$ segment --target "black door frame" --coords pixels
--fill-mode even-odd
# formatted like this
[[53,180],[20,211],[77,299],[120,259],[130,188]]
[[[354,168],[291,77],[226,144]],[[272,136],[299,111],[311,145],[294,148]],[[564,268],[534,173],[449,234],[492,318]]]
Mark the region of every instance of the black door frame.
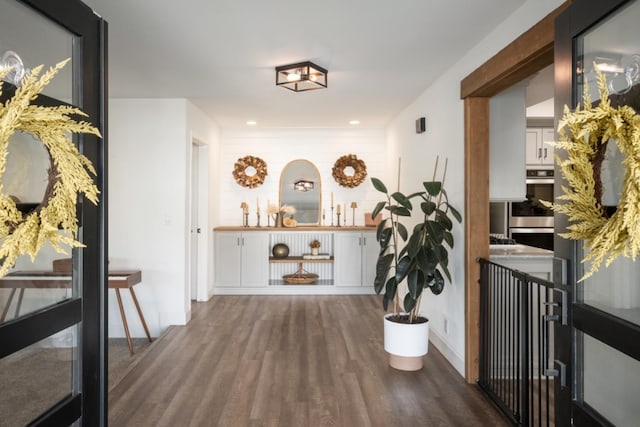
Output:
[[97,206],[79,199],[78,203],[79,231],[78,239],[87,247],[73,251],[81,256],[74,256],[74,271],[78,272],[82,295],[45,308],[0,325],[0,358],[33,344],[46,337],[75,324],[79,324],[79,361],[81,366],[79,392],[71,394],[33,421],[31,425],[69,425],[81,417],[83,426],[107,426],[107,269],[107,149],[106,102],[107,96],[106,57],[107,23],[79,0],[54,1],[44,0],[16,0],[21,2],[76,36],[74,52],[80,54],[73,62],[74,81],[79,77],[83,85],[74,94],[74,104],[88,114],[88,119],[103,135],[102,139],[92,135],[81,135],[78,140],[80,152],[92,162],[97,172],[96,184],[100,192],[100,200]]
[[[556,420],[557,425],[602,425],[612,424],[586,403],[580,401],[581,392],[577,388],[582,382],[582,362],[577,351],[582,332],[596,338],[609,346],[634,358],[640,360],[640,327],[627,321],[577,301],[576,280],[582,274],[579,270],[581,244],[558,237],[557,233],[567,231],[568,219],[563,215],[556,215],[555,220],[556,227],[555,252],[557,257],[571,260],[567,269],[567,279],[568,289],[573,292],[570,302],[570,327],[562,328],[555,335],[556,357],[569,361],[567,368],[568,382],[571,386],[571,395],[564,393],[556,397],[560,410]],[[576,85],[574,71],[578,65],[575,61],[574,53],[580,46],[578,37],[626,4],[634,0],[575,0],[573,4],[557,18],[555,28],[555,100],[556,124],[565,104],[574,108],[582,98],[582,93],[576,93]],[[556,185],[556,198],[561,192],[560,185]],[[561,176],[558,166],[556,165],[556,178]]]

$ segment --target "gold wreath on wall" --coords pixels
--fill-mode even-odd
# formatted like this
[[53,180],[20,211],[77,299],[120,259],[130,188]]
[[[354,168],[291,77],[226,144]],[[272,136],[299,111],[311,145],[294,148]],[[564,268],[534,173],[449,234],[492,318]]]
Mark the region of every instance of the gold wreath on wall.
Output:
[[[6,275],[20,255],[29,255],[33,261],[45,243],[49,242],[58,253],[67,253],[62,246],[83,247],[82,243],[75,240],[78,228],[76,211],[77,197],[80,192],[94,204],[98,203],[98,190],[90,174],[95,175],[95,170],[89,159],[82,155],[71,141],[69,133],[88,133],[100,137],[100,132],[89,123],[75,120],[72,116],[87,116],[80,110],[70,106],[47,107],[30,104],[66,63],[66,59],[39,76],[44,66],[37,66],[24,78],[12,97],[0,106],[0,277]],[[19,210],[14,197],[4,194],[3,177],[6,169],[7,151],[10,137],[17,131],[29,133],[42,141],[51,159],[48,183],[41,203],[34,209],[25,213]],[[7,68],[0,72],[0,96],[3,88],[2,80],[12,68]]]
[[[599,105],[592,107],[586,84],[583,99],[584,108],[577,107],[573,113],[565,106],[563,117],[559,124],[560,140],[552,145],[567,152],[566,160],[556,157],[564,177],[570,186],[562,186],[563,195],[557,197],[567,203],[544,203],[555,211],[568,215],[570,223],[567,232],[560,235],[567,239],[584,240],[584,246],[588,251],[582,262],[591,262],[590,268],[580,281],[584,280],[596,272],[603,261],[607,267],[620,255],[634,259],[640,251],[640,117],[630,106],[612,107],[605,76],[598,71]],[[614,213],[609,217],[602,203],[603,187],[601,177],[601,169],[608,143],[615,143],[625,158],[623,162],[626,167],[620,200]]]
[[[248,155],[237,160],[234,165],[233,176],[237,183],[243,187],[254,188],[263,184],[267,175],[267,167],[266,162],[260,158]],[[256,170],[253,175],[247,175],[247,169],[251,167]]]
[[[357,158],[357,156],[353,154],[349,154],[340,157],[335,163],[332,170],[332,174],[336,182],[341,186],[351,188],[359,186],[365,179],[367,175],[367,170],[366,165],[363,160]],[[345,168],[352,168],[354,173],[352,175],[345,173]]]

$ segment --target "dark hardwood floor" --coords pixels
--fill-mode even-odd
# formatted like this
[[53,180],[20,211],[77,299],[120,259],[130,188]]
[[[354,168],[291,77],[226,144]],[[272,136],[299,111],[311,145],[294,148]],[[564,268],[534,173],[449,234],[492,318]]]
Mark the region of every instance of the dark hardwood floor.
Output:
[[382,340],[382,312],[379,296],[216,296],[208,302],[193,304],[192,320],[186,327],[172,327],[150,347],[144,356],[109,394],[109,422],[111,426],[380,426],[504,426],[509,425],[474,385],[468,385],[432,345],[426,358],[424,370],[414,373],[399,372],[389,367]]

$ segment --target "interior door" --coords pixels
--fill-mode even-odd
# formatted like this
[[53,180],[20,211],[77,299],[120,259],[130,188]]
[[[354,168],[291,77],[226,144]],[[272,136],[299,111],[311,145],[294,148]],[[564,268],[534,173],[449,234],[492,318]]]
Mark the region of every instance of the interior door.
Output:
[[[105,140],[88,134],[73,138],[79,150],[93,163],[97,172],[96,183],[100,192],[100,200],[97,206],[78,198],[77,207],[79,222],[78,238],[86,247],[72,251],[72,278],[63,285],[45,286],[35,280],[27,279],[23,284],[10,286],[7,281],[0,281],[0,408],[0,425],[72,425],[102,426],[107,424],[106,403],[106,269],[106,147]],[[88,120],[105,135],[105,57],[106,23],[78,0],[55,1],[39,0],[0,0],[0,55],[12,63],[21,62],[27,70],[43,63],[46,69],[67,58],[72,59],[46,88],[43,93],[34,103],[50,106],[72,104],[88,114]],[[3,177],[3,189],[26,203],[41,203],[43,194],[42,182],[48,171],[50,160],[40,141],[32,136],[14,134],[9,141],[7,168]],[[52,260],[67,257],[45,247],[34,260],[19,258],[14,270],[52,270]],[[11,93],[11,84],[5,82],[2,97],[4,103]]]
[[[561,396],[559,405],[561,425],[597,425],[636,426],[640,417],[640,406],[637,402],[640,383],[640,263],[620,257],[608,267],[601,266],[599,271],[585,281],[577,283],[588,267],[581,263],[585,253],[582,242],[572,242],[556,236],[556,255],[570,261],[566,282],[573,292],[571,308],[571,327],[555,342],[571,360],[568,384],[572,386],[570,395],[566,400]],[[631,105],[638,111],[640,96],[640,27],[636,24],[640,18],[640,1],[611,0],[606,2],[595,0],[577,0],[556,21],[555,63],[556,69],[556,111],[561,113],[564,104],[573,108],[581,101],[586,82],[593,102],[599,102],[594,67],[599,67],[606,75],[612,105]],[[624,174],[625,166],[615,151],[608,150],[616,144],[610,143],[602,168],[603,204],[609,213],[615,211],[621,188],[620,179]],[[567,223],[565,216],[556,216],[556,233],[566,229]]]

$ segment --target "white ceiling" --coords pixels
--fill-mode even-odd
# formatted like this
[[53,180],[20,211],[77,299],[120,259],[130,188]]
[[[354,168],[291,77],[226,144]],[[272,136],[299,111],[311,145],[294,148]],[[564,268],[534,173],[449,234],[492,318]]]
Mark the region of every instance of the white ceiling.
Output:
[[[355,118],[365,127],[384,126],[437,78],[526,0],[327,0],[315,3],[286,0],[84,0],[109,23],[109,89],[111,98],[188,98],[214,119],[221,127],[243,127],[247,120],[254,120],[263,127],[342,127]],[[296,93],[275,86],[275,66],[298,62],[310,60],[329,70],[328,89]]]

